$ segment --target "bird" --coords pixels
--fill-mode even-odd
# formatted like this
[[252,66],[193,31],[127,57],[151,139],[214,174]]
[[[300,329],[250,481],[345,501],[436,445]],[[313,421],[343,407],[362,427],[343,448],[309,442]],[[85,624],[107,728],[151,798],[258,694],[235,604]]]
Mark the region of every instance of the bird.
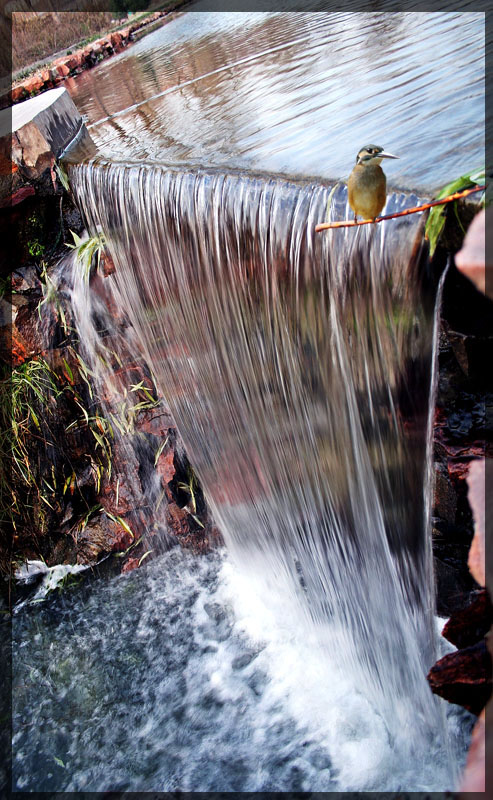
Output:
[[383,147],[377,145],[369,144],[360,149],[356,157],[356,164],[351,173],[348,180],[348,199],[355,216],[355,222],[360,215],[364,220],[375,220],[382,210],[386,202],[386,177],[380,165],[383,158],[395,159],[400,157],[385,152]]

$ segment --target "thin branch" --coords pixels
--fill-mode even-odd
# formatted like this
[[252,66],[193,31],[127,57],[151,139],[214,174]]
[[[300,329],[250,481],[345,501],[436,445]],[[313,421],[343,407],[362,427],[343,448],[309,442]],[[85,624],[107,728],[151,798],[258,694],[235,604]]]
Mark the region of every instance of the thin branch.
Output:
[[371,219],[358,221],[350,220],[328,223],[320,223],[315,226],[315,232],[320,232],[327,229],[357,226],[381,222],[387,220],[423,211],[433,207],[454,201],[465,197],[476,192],[485,190],[487,186],[476,186],[450,195],[445,198],[427,203],[417,207],[406,209],[402,211]]

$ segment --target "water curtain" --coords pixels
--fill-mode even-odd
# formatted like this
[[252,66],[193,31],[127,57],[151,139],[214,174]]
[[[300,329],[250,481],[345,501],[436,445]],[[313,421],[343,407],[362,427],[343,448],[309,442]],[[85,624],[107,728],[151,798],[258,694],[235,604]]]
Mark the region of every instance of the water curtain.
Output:
[[[436,726],[436,708],[424,676],[434,659],[433,590],[428,514],[430,403],[436,293],[423,247],[422,221],[418,215],[364,228],[314,233],[315,224],[326,219],[329,188],[319,184],[239,174],[93,161],[70,168],[71,184],[91,232],[103,229],[117,271],[105,282],[118,308],[125,311],[170,406],[193,465],[232,557],[251,578],[252,592],[281,594],[288,614],[302,614],[344,670],[359,670],[359,681],[398,727],[408,721],[409,706],[428,725]],[[330,213],[337,219],[348,216],[345,186],[332,197]],[[390,211],[416,204],[416,197],[392,195]],[[78,314],[87,347],[91,338],[88,307]]]

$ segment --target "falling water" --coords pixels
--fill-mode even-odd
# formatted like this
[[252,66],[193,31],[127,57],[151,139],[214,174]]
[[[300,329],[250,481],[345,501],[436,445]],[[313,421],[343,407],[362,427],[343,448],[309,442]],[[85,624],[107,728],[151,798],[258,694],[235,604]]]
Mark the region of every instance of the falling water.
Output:
[[[417,215],[373,226],[315,234],[314,227],[326,217],[329,187],[274,178],[96,162],[71,167],[71,184],[91,231],[103,230],[117,270],[106,282],[117,306],[125,311],[170,406],[233,563],[237,585],[247,585],[249,613],[260,603],[266,614],[277,608],[282,625],[292,625],[344,680],[350,675],[357,690],[371,703],[401,759],[421,758],[437,737],[446,739],[440,704],[430,691],[424,676],[436,657],[431,556],[426,520],[428,499],[427,444],[434,333],[435,289],[423,244],[422,225]],[[83,343],[95,360],[97,343],[90,312],[91,294],[82,281],[74,288],[74,305]],[[330,201],[330,217],[346,217],[346,189],[341,186]],[[416,204],[416,197],[393,194],[386,211]]]

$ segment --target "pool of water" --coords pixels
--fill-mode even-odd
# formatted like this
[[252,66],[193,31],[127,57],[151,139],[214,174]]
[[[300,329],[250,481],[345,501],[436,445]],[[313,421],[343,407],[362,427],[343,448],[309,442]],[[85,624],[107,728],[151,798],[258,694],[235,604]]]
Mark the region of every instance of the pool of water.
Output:
[[[390,730],[357,685],[357,674],[344,673],[305,626],[299,625],[278,596],[267,607],[223,551],[197,557],[175,548],[133,573],[108,580],[88,580],[80,586],[52,594],[44,603],[23,606],[13,617],[13,785],[15,791],[73,792],[120,791],[440,791],[450,785],[449,756],[439,739],[412,740],[413,720],[403,721],[400,737]],[[464,755],[467,713],[444,702],[453,749]],[[331,632],[331,649],[337,650],[337,631]]]

